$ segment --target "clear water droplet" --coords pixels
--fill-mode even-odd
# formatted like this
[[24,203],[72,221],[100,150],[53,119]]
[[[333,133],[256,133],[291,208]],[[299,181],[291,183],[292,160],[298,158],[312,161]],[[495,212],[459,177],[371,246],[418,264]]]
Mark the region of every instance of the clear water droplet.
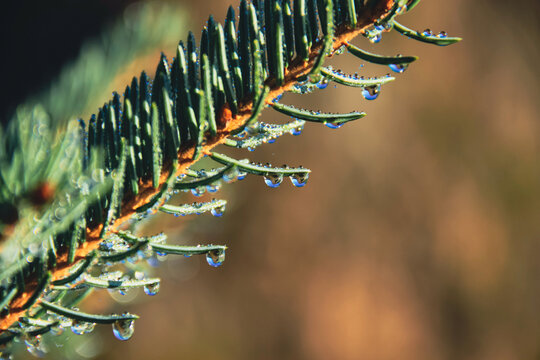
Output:
[[333,52],[335,53],[333,54],[339,55],[344,53],[346,48],[343,44],[342,46],[341,46]]
[[203,195],[205,191],[205,187],[199,187],[191,189],[192,194],[197,197],[199,197]]
[[433,35],[432,31],[429,29],[425,29],[422,33],[423,36],[428,36],[428,37]]
[[145,261],[152,267],[157,267],[159,265],[159,261],[157,257],[155,256],[151,256]]
[[29,337],[25,339],[25,344],[28,352],[32,355],[36,357],[42,358],[46,355],[47,351],[47,350],[41,341],[41,337],[42,336],[38,335],[37,336]]
[[239,170],[237,174],[238,174],[237,176],[237,180],[244,180],[247,175],[247,172],[244,172]]
[[156,282],[144,286],[144,288],[143,288],[146,295],[152,296],[156,295],[159,291],[160,287],[160,282]]
[[391,70],[398,73],[402,73],[407,69],[408,65],[409,64],[390,64],[389,66]]
[[223,206],[216,207],[211,209],[212,216],[219,217],[223,216],[225,209],[225,205],[221,205]]
[[[64,328],[60,325],[56,325],[58,326],[52,326],[50,329],[50,333],[53,335],[57,336],[61,335],[64,331]],[[1,357],[0,359],[1,360]]]
[[445,31],[441,31],[438,35],[438,38],[447,38],[447,33]]
[[236,181],[238,176],[239,176],[239,173],[236,167],[234,167],[229,170],[223,175],[223,180],[228,183],[230,183]]
[[88,333],[94,330],[95,324],[93,323],[86,322],[75,320],[72,323],[71,328],[72,332],[77,335],[81,335],[87,333]]
[[328,84],[328,81],[325,79],[324,79],[319,82],[318,82],[316,86],[320,89],[324,89],[327,88]]
[[214,193],[218,191],[219,187],[218,185],[211,184],[206,186],[206,190],[210,193]]
[[368,40],[372,43],[379,43],[381,41],[382,37],[381,33],[379,32],[377,32],[372,35],[368,37]]
[[291,134],[295,136],[297,136],[301,134],[303,129],[302,125],[297,127],[291,130]]
[[362,94],[366,100],[373,100],[377,98],[379,94],[380,90],[380,85],[373,85],[365,87],[362,90]]
[[400,15],[404,13],[407,9],[407,5],[403,5],[399,7],[396,11],[396,15]]
[[298,173],[291,176],[290,175],[290,179],[292,183],[295,187],[301,187],[305,186],[309,177],[309,173]]
[[113,332],[115,337],[120,340],[124,341],[130,339],[132,336],[134,332],[134,320],[130,319],[119,319],[121,320],[116,320],[112,325]]
[[217,249],[218,250],[213,250],[208,252],[206,255],[206,259],[209,265],[214,267],[218,267],[222,265],[225,260],[225,250]]
[[336,129],[340,128],[343,124],[344,123],[338,123],[328,122],[323,123],[329,128],[332,129]]
[[276,188],[282,183],[283,179],[283,175],[279,174],[268,174],[264,176],[264,180],[267,186],[271,187],[272,188]]

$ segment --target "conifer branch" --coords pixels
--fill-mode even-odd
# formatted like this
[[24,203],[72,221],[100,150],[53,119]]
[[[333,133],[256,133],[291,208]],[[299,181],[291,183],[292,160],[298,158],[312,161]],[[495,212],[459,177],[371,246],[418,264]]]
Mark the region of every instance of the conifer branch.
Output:
[[[160,210],[177,216],[209,210],[218,217],[226,204],[221,200],[181,207],[165,204],[174,191],[191,189],[195,194],[202,186],[212,186],[233,171],[233,178],[247,172],[264,176],[268,186],[279,186],[284,176],[289,176],[295,186],[303,186],[309,174],[309,169],[263,166],[233,159],[213,151],[220,144],[243,147],[242,138],[256,131],[249,139],[254,146],[267,142],[286,132],[294,133],[306,121],[322,122],[331,127],[338,127],[345,122],[362,118],[366,113],[326,114],[312,112],[277,103],[276,99],[287,91],[299,91],[324,86],[328,80],[354,87],[361,87],[366,99],[375,99],[381,85],[394,78],[360,79],[342,74],[322,66],[324,60],[346,46],[356,55],[368,61],[402,69],[396,66],[414,62],[414,57],[384,57],[354,48],[348,43],[359,34],[377,42],[383,32],[394,28],[394,18],[406,9],[407,0],[340,1],[336,0],[294,0],[293,6],[286,0],[256,0],[252,3],[241,2],[238,31],[234,11],[230,7],[224,27],[210,18],[202,34],[199,51],[191,32],[185,45],[180,41],[175,59],[170,66],[164,55],[159,63],[150,92],[148,76],[144,73],[126,88],[122,104],[118,94],[86,124],[82,123],[82,168],[76,168],[80,172],[89,171],[103,181],[110,179],[111,187],[98,190],[92,199],[80,203],[68,222],[47,232],[47,247],[31,265],[15,262],[0,289],[0,343],[10,341],[12,334],[2,334],[30,311],[42,315],[44,309],[69,317],[74,321],[113,322],[128,320],[131,333],[133,317],[89,315],[71,310],[60,294],[76,285],[115,288],[143,286],[148,293],[156,293],[160,280],[107,277],[101,279],[85,276],[85,271],[96,263],[114,263],[141,254],[165,253],[190,255],[205,254],[210,265],[219,266],[224,260],[226,246],[185,247],[165,244],[163,235],[141,239],[122,230],[129,220],[141,218]],[[298,119],[291,124],[273,126],[256,123],[259,113],[267,106]],[[189,168],[205,155],[226,166],[207,173],[195,172]],[[438,45],[446,45],[449,40],[426,39],[425,35],[414,33],[412,38]],[[42,296],[46,288],[53,291],[46,300]],[[197,180],[184,181],[186,175]]]

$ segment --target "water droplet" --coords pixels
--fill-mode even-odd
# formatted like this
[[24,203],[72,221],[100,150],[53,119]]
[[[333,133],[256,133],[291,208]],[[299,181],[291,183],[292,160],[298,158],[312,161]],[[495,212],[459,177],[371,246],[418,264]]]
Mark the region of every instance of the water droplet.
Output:
[[206,186],[206,190],[210,193],[214,193],[218,191],[219,187],[218,185],[211,184]]
[[239,173],[236,167],[233,167],[223,175],[223,179],[225,182],[230,183],[235,181],[239,175]]
[[47,350],[41,341],[41,337],[42,336],[38,335],[37,336],[29,337],[25,339],[25,344],[28,352],[34,356],[37,357],[41,358],[45,356],[47,352]]
[[218,267],[222,265],[225,259],[225,250],[220,249],[216,249],[216,250],[209,251],[206,255],[206,259],[209,265],[214,267]]
[[280,100],[282,98],[283,94],[279,94],[277,97],[272,100],[272,102],[276,102]]
[[321,80],[319,83],[318,82],[316,86],[320,89],[325,89],[328,85],[328,81],[325,79]]
[[94,330],[95,324],[93,323],[86,322],[75,320],[72,323],[71,328],[72,332],[77,335],[81,335],[87,333],[88,333]]
[[144,272],[140,271],[136,271],[134,274],[134,278],[138,280],[142,280],[146,277],[145,276]]
[[384,25],[380,24],[376,24],[375,26],[374,24],[374,29],[378,31],[382,31],[386,29],[385,28]]
[[396,11],[396,15],[400,15],[404,13],[407,9],[407,5],[403,5],[399,7]]
[[199,197],[203,195],[205,191],[205,188],[203,187],[199,187],[191,189],[192,194],[197,197]]
[[382,37],[381,33],[379,32],[376,33],[368,37],[368,40],[372,43],[379,43],[381,41]]
[[216,207],[211,209],[211,212],[213,216],[217,217],[221,217],[223,214],[225,210],[225,205],[221,205],[223,206]]
[[290,179],[292,183],[295,187],[301,187],[305,186],[309,177],[309,173],[296,173],[290,177]]
[[379,94],[380,90],[380,85],[373,85],[365,87],[362,90],[362,94],[366,100],[373,100],[377,98]]
[[291,134],[295,136],[297,136],[301,134],[302,133],[303,127],[302,126],[298,126],[291,130]]
[[282,183],[283,179],[283,175],[279,174],[268,174],[264,176],[264,180],[267,186],[271,187],[272,188],[276,188]]
[[407,69],[408,65],[409,64],[390,64],[389,66],[391,70],[398,73],[402,73]]
[[60,325],[55,325],[57,326],[52,326],[50,329],[50,333],[53,335],[57,336],[61,335],[64,331],[64,328]]
[[144,291],[146,295],[152,296],[156,295],[159,291],[160,287],[160,282],[156,282],[144,286]]
[[237,134],[236,135],[237,138],[242,139],[246,138],[248,134],[247,133],[245,130]]
[[423,36],[428,36],[428,37],[433,35],[432,31],[429,29],[425,29],[422,33]]
[[134,320],[130,319],[119,319],[121,320],[116,320],[112,325],[113,332],[115,337],[120,340],[124,341],[130,339],[132,336],[134,332]]
[[438,38],[447,38],[447,33],[445,31],[441,31],[438,35]]
[[329,128],[332,129],[336,129],[340,128],[343,124],[344,123],[338,123],[328,122],[323,123]]
[[247,175],[247,172],[244,172],[239,170],[238,172],[237,179],[238,180],[244,180]]

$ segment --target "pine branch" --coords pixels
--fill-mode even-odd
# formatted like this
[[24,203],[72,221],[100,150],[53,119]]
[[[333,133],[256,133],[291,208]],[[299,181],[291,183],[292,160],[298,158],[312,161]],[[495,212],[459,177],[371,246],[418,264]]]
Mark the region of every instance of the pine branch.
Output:
[[[460,39],[414,32],[394,22],[394,18],[406,10],[406,0],[341,1],[337,0],[295,0],[293,6],[286,0],[255,0],[253,4],[241,2],[238,31],[234,11],[230,8],[224,28],[211,17],[202,34],[199,51],[190,32],[186,47],[181,41],[171,66],[163,55],[159,64],[150,91],[149,80],[145,73],[126,88],[122,104],[118,94],[82,127],[80,167],[69,169],[78,173],[91,172],[93,177],[103,180],[111,178],[112,188],[97,191],[94,199],[81,202],[61,225],[37,234],[47,245],[34,262],[14,262],[0,282],[0,331],[6,332],[26,314],[36,320],[47,310],[78,321],[95,322],[113,322],[118,327],[117,320],[129,320],[128,333],[132,332],[133,317],[126,319],[116,316],[106,317],[81,313],[71,310],[61,294],[77,289],[92,287],[120,289],[140,286],[154,294],[160,286],[157,279],[126,279],[114,272],[98,278],[91,278],[86,271],[96,264],[116,263],[140,254],[144,258],[156,253],[194,255],[205,254],[210,265],[217,266],[224,262],[225,246],[184,247],[166,244],[164,236],[140,238],[120,230],[128,221],[140,219],[159,210],[177,215],[184,215],[208,210],[219,217],[226,204],[222,201],[182,206],[164,205],[172,194],[179,189],[197,193],[202,186],[214,186],[220,179],[235,178],[247,173],[262,175],[269,186],[278,186],[287,175],[295,186],[303,186],[310,174],[307,169],[254,164],[213,152],[220,144],[250,148],[272,140],[286,132],[297,133],[305,121],[323,122],[330,127],[339,127],[342,123],[363,117],[365,113],[323,114],[295,108],[275,101],[286,91],[306,92],[332,81],[361,89],[366,99],[376,98],[381,85],[394,78],[363,79],[343,74],[322,66],[324,59],[340,52],[346,45],[355,56],[375,63],[388,65],[399,74],[415,57],[389,57],[368,53],[349,44],[350,40],[361,34],[373,41],[380,40],[381,33],[396,26],[398,31],[421,41],[445,46]],[[281,125],[272,125],[256,122],[260,112],[267,106],[297,119],[293,123]],[[207,173],[195,172],[189,168],[206,155],[225,166]],[[0,335],[0,343],[8,343],[14,338],[12,332]],[[411,1],[411,9],[418,1]],[[186,176],[196,180],[185,181]]]

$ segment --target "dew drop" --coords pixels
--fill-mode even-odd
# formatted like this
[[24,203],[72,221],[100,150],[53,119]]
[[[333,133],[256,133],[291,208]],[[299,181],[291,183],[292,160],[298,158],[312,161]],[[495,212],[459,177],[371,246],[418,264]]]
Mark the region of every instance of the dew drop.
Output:
[[324,89],[327,88],[328,84],[328,81],[325,79],[324,79],[319,82],[318,82],[316,86],[320,89]]
[[344,53],[346,48],[345,47],[343,44],[342,46],[341,46],[333,52],[335,53],[333,54],[340,55]]
[[28,352],[34,356],[37,357],[41,358],[45,356],[47,352],[46,348],[44,346],[41,341],[41,337],[42,336],[38,335],[33,337],[29,337],[25,340],[25,344]]
[[203,187],[199,187],[191,189],[192,194],[197,197],[199,197],[203,195],[205,191],[205,188]]
[[160,287],[160,282],[156,282],[144,286],[144,288],[143,288],[146,295],[152,296],[156,295],[159,291]]
[[267,186],[271,187],[272,188],[276,188],[282,183],[283,179],[283,175],[279,174],[268,174],[264,176],[264,180]]
[[[55,325],[57,326],[52,326],[50,329],[50,333],[53,335],[57,336],[61,335],[64,331],[64,328],[60,325]],[[1,357],[0,359],[1,360]]]
[[223,214],[225,210],[225,205],[221,205],[223,206],[216,207],[211,209],[211,214],[216,217],[220,217],[224,215]]
[[441,31],[438,35],[438,38],[447,38],[447,33],[445,31]]
[[241,132],[237,134],[236,133],[236,137],[240,139],[243,139],[247,137],[247,133],[245,130]]
[[377,98],[379,94],[380,90],[380,85],[373,85],[365,87],[362,90],[362,94],[366,100],[373,100]]
[[159,261],[157,257],[155,256],[151,256],[145,261],[152,267],[157,267],[159,265]]
[[397,9],[396,14],[399,15],[403,14],[407,9],[407,5],[403,5],[401,6]]
[[422,33],[423,36],[428,36],[428,37],[433,35],[432,31],[429,29],[425,29]]
[[295,187],[301,187],[305,186],[309,177],[309,173],[296,173],[290,177],[290,179],[292,183]]
[[336,129],[340,128],[343,124],[344,123],[338,123],[328,122],[323,123],[329,128],[332,129]]
[[244,172],[239,170],[237,174],[237,180],[241,180],[245,179],[246,175],[247,177],[247,172]]
[[95,324],[93,323],[86,322],[75,320],[72,323],[71,328],[72,332],[77,335],[81,335],[87,333],[88,333],[94,330]]
[[130,339],[132,336],[134,332],[134,320],[130,319],[119,319],[121,320],[116,320],[112,325],[113,332],[115,337],[120,340],[124,341]]
[[375,33],[377,34],[373,34],[373,35],[368,37],[368,40],[372,43],[379,43],[381,41],[382,37],[382,36],[380,32]]
[[402,73],[407,69],[408,65],[409,64],[390,64],[389,66],[391,70],[398,73]]
[[297,136],[301,134],[303,129],[301,126],[299,126],[291,130],[291,134],[295,136]]
[[225,260],[225,250],[220,249],[216,249],[216,250],[209,251],[206,255],[206,259],[209,265],[214,267],[218,267],[222,265]]
[[218,185],[216,185],[210,184],[212,185],[208,185],[207,184],[206,189],[209,193],[213,193],[217,192],[219,188]]

